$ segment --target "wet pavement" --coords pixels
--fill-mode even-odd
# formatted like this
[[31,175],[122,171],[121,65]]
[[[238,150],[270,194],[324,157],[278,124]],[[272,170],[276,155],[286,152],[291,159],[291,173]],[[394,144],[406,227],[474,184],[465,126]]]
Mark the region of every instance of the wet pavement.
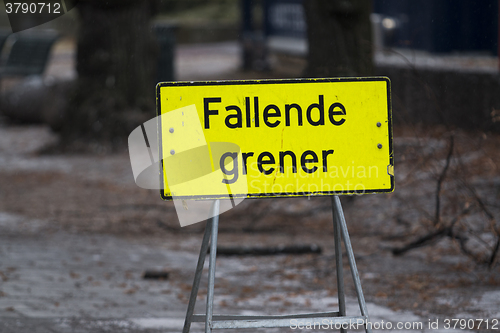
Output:
[[[183,235],[181,240],[176,241],[171,237],[122,237],[93,234],[77,234],[47,229],[49,223],[1,212],[0,217],[0,278],[0,332],[179,332],[182,328],[186,305],[197,257],[197,248],[202,236]],[[301,313],[305,311],[318,312],[337,308],[337,298],[325,290],[306,291],[297,279],[280,280],[271,276],[278,267],[284,267],[287,273],[314,276],[314,266],[298,270],[290,263],[298,260],[288,255],[275,257],[219,258],[215,277],[221,281],[222,294],[216,294],[215,303],[218,312],[237,314]],[[408,312],[397,312],[369,302],[368,307],[372,322],[393,321],[416,323],[427,320]],[[170,277],[164,281],[144,280],[143,275],[146,270],[167,271]],[[206,294],[206,278],[203,278],[196,313],[202,313]],[[360,313],[355,299],[349,297],[346,312],[351,315]],[[242,298],[237,290],[251,287],[258,289]],[[203,330],[202,324],[193,324],[193,333]]]
[[[0,212],[0,332],[61,332],[181,332],[202,235],[198,233],[125,234],[104,232],[85,232],[80,229],[62,228],[56,214],[50,218],[35,218],[12,212]],[[286,234],[241,234],[221,233],[219,237],[219,244],[282,244],[300,242],[318,242],[324,249],[324,254],[302,256],[286,255],[259,257],[220,257],[217,261],[215,307],[216,313],[249,315],[336,311],[339,304],[334,292],[318,279],[334,281],[331,234],[302,234],[292,237]],[[33,151],[54,139],[46,127],[40,126],[3,128],[0,140],[0,174],[16,172],[40,177],[40,186],[44,186],[43,176],[55,172],[92,182],[104,183],[122,188],[135,188],[128,164],[128,156],[124,154],[98,158],[90,155],[71,156],[51,155],[39,156]],[[367,305],[372,323],[393,322],[428,324],[428,318],[408,311],[396,310],[369,301]],[[477,307],[487,309],[498,309],[498,298],[488,292]],[[195,313],[202,313],[206,299],[206,275],[203,277]],[[348,293],[347,310],[348,315],[359,315],[359,308],[351,288]],[[168,280],[147,280],[142,277],[147,270],[169,272]],[[423,328],[414,330],[389,330],[395,332],[468,332],[463,330],[432,330]],[[360,271],[364,281],[376,278],[380,273],[368,271]],[[359,252],[360,245],[354,244],[355,253],[366,264],[367,253]],[[192,332],[203,331],[203,324],[193,324]],[[261,329],[262,332],[290,331],[290,329]],[[53,204],[50,198],[40,198],[47,204]],[[68,187],[67,191],[80,190]],[[346,281],[351,279],[346,272]],[[401,262],[409,260],[402,257]]]

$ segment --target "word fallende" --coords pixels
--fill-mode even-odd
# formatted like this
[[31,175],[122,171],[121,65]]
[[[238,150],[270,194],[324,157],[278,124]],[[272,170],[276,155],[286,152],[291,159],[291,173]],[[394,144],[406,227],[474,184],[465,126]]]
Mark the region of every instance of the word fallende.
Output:
[[[268,127],[273,128],[279,126],[282,121],[283,113],[285,118],[285,126],[291,126],[291,111],[294,110],[297,114],[296,118],[298,126],[304,126],[303,113],[308,123],[313,126],[325,125],[325,117],[329,120],[332,125],[339,126],[345,123],[345,119],[337,116],[346,116],[346,110],[343,104],[336,102],[331,104],[328,108],[327,116],[325,115],[324,96],[319,94],[318,99],[318,103],[313,103],[303,109],[298,103],[288,103],[281,107],[274,104],[269,104],[263,108],[261,113],[259,106],[259,97],[253,97],[253,109],[250,97],[245,97],[245,115],[240,106],[234,105],[229,105],[224,108],[229,114],[226,115],[224,123],[227,128],[232,129],[243,128],[243,118],[245,118],[245,125],[247,128],[254,127],[260,127],[260,119],[262,118],[263,124]],[[204,111],[204,129],[210,129],[210,116],[219,116],[219,110],[215,104],[222,103],[222,97],[208,97],[203,99]]]

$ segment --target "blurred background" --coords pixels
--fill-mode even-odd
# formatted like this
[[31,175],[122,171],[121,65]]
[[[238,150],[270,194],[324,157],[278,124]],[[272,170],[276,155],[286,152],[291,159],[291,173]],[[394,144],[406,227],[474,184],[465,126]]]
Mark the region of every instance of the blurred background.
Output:
[[[42,96],[19,99],[25,103],[15,103],[13,95],[22,95],[21,91],[3,96],[2,113],[13,120],[47,123],[69,141],[77,141],[81,138],[120,145],[118,137],[125,137],[138,122],[137,117],[149,118],[154,107],[151,86],[157,82],[173,80],[204,80],[262,78],[319,77],[386,75],[392,80],[396,122],[443,124],[494,131],[498,104],[498,85],[494,76],[498,71],[498,1],[392,1],[388,0],[358,1],[262,1],[191,1],[158,0],[134,3],[111,1],[104,5],[97,1],[80,1],[76,9],[38,26],[36,20],[27,16],[15,17],[16,28],[26,30],[13,34],[9,33],[9,19],[4,11],[0,23],[4,28],[1,39],[4,68],[2,76],[2,91],[7,91],[15,84],[34,84],[42,78],[50,84],[51,93],[61,95],[54,101],[42,100]],[[100,112],[110,108],[121,109],[119,120],[112,117],[115,112]],[[481,93],[472,95],[467,94],[471,89]],[[29,43],[16,41],[24,38],[30,39]]]
[[[42,16],[9,18],[1,7],[0,19],[0,332],[91,332],[127,330],[133,332],[180,331],[205,223],[180,228],[172,202],[163,202],[157,192],[140,189],[134,184],[126,144],[130,131],[155,116],[155,84],[163,81],[365,76],[388,76],[392,84],[396,192],[388,194],[341,197],[372,321],[422,321],[450,318],[499,318],[500,280],[498,253],[500,249],[500,120],[499,1],[495,0],[302,0],[82,0],[61,2],[64,14],[50,21]],[[241,255],[218,257],[216,292],[216,313],[292,313],[337,308],[330,197],[280,199],[252,199],[221,215],[219,245]],[[348,313],[358,311],[352,282],[347,276]],[[203,278],[196,312],[203,311],[206,289]],[[278,253],[276,245],[297,246],[301,253]],[[262,257],[247,249],[254,245],[270,255]],[[460,331],[489,332],[491,328],[475,326]]]

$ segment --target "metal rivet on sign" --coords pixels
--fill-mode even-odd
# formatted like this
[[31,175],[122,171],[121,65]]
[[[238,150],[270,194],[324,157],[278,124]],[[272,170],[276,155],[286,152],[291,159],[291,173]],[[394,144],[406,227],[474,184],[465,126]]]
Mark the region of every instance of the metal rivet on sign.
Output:
[[174,128],[170,128],[169,131],[171,133],[175,132],[174,131]]
[[377,146],[380,150],[382,148],[382,144],[379,143]]
[[381,127],[381,123],[379,122],[378,121],[376,125],[378,126],[376,127]]
[[176,154],[175,153],[175,150],[171,150],[170,153],[172,155]]

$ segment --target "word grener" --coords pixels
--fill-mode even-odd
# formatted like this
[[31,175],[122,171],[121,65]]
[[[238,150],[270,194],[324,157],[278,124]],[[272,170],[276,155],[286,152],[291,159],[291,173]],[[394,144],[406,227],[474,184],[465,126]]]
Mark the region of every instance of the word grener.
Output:
[[[229,105],[224,107],[227,113],[223,122],[227,128],[232,129],[243,128],[243,121],[245,118],[245,127],[261,127],[261,118],[265,126],[272,128],[276,127],[281,124],[283,117],[282,110],[284,113],[285,126],[291,126],[291,111],[293,110],[297,112],[296,121],[298,126],[303,126],[303,107],[295,103],[290,103],[280,107],[274,104],[269,104],[261,110],[259,107],[259,97],[253,97],[253,111],[250,97],[245,97],[245,108],[244,112],[238,105]],[[346,115],[346,110],[343,104],[336,102],[331,104],[328,108],[328,113],[325,112],[324,99],[324,95],[318,95],[318,103],[313,103],[305,108],[305,117],[308,123],[313,126],[324,126],[326,117],[332,125],[339,126],[345,123],[345,118],[341,117]],[[204,129],[210,129],[210,117],[219,116],[219,108],[214,104],[222,103],[222,97],[209,97],[203,99],[204,109]]]

